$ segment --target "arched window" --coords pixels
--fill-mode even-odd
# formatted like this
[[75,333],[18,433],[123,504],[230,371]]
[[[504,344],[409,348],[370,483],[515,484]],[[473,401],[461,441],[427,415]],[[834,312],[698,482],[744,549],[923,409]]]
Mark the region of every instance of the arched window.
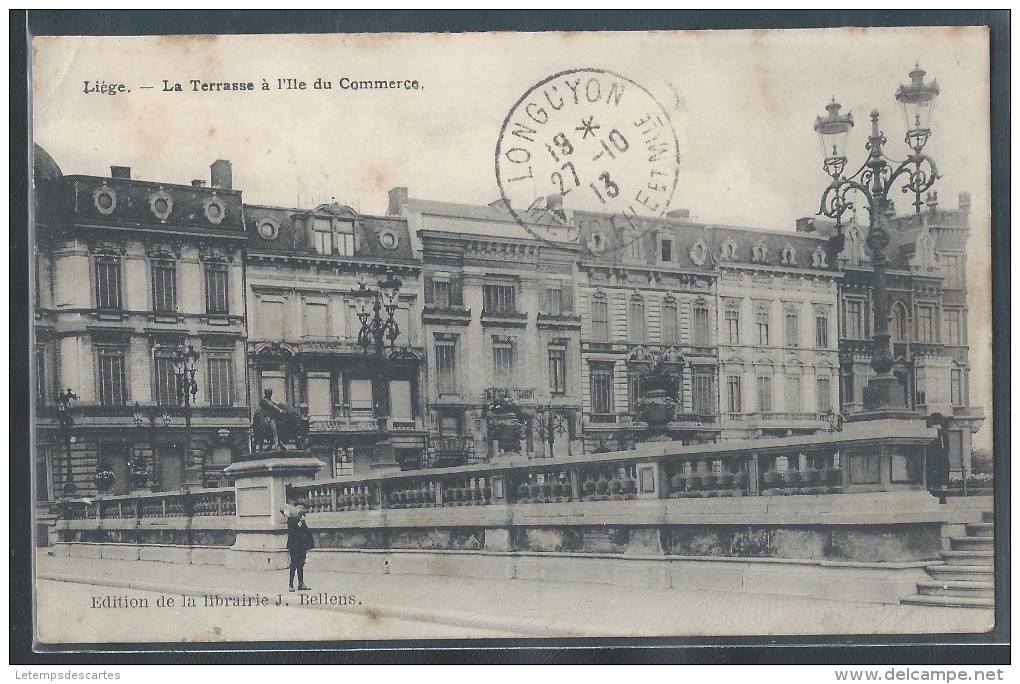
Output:
[[897,302],[892,308],[890,332],[894,342],[906,342],[908,329],[907,313],[906,309],[901,302]]

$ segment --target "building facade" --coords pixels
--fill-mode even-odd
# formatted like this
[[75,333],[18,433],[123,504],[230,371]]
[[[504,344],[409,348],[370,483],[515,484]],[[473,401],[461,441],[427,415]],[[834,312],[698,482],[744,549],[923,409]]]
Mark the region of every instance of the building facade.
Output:
[[[894,218],[890,221],[887,275],[889,298],[889,328],[895,364],[892,371],[900,381],[905,404],[922,415],[940,413],[950,419],[950,468],[955,472],[970,470],[971,439],[984,420],[983,409],[971,406],[969,394],[970,359],[969,352],[966,243],[969,233],[970,193],[960,193],[958,209],[940,208],[936,194],[931,192],[923,212]],[[845,275],[840,290],[839,336],[841,407],[847,416],[862,410],[864,389],[874,373],[870,366],[874,320],[871,254],[866,242],[867,228],[852,223],[844,229],[844,245],[836,264]],[[831,224],[803,218],[798,223],[798,233],[830,236],[834,230]]]
[[[35,180],[36,184],[34,314],[38,500],[52,500],[64,493],[69,478],[77,495],[96,493],[95,475],[101,470],[113,472],[112,494],[138,489],[179,489],[224,483],[222,469],[247,448],[248,409],[245,373],[246,320],[243,293],[243,250],[245,239],[240,192],[232,189],[230,163],[222,160],[213,163],[211,188],[201,181],[183,185],[135,180],[127,167],[112,167],[110,177],[64,176],[48,154],[36,145]],[[189,348],[198,353],[193,384],[182,385],[174,361],[175,351]],[[71,431],[59,424],[58,393],[69,389],[76,397]]]
[[[325,478],[397,468],[420,468],[425,454],[424,355],[421,332],[421,265],[414,252],[404,219],[361,215],[349,207],[333,203],[307,210],[246,204],[245,219],[249,234],[247,254],[247,293],[251,324],[247,350],[250,371],[249,402],[255,408],[266,390],[273,390],[272,400],[307,411],[310,421],[309,449],[326,465],[318,475]],[[394,317],[400,334],[380,352],[358,345],[362,326],[356,294],[363,284],[374,291],[390,273],[401,282]],[[381,321],[389,316],[384,308],[380,310]]]
[[[872,272],[865,227],[847,225],[841,252],[832,253],[832,225],[803,218],[792,233],[705,224],[680,209],[653,223],[605,215],[560,213],[579,237],[573,243],[544,239],[520,225],[505,205],[473,206],[411,199],[402,187],[391,191],[387,216],[364,215],[334,202],[309,209],[243,204],[226,160],[213,163],[210,182],[178,184],[137,180],[125,167],[112,167],[110,177],[66,176],[44,150],[35,148],[34,331],[38,499],[55,501],[72,481],[74,496],[95,494],[98,470],[113,472],[112,493],[225,485],[221,470],[248,447],[249,418],[265,391],[310,416],[309,448],[323,461],[322,479],[399,468],[441,467],[504,458],[542,458],[630,448],[649,434],[638,410],[644,376],[661,360],[675,379],[676,410],[667,436],[687,444],[837,430],[840,417],[860,411],[871,370]],[[970,440],[983,421],[982,408],[970,406],[966,241],[969,235],[969,196],[962,194],[958,209],[941,208],[934,194],[920,215],[893,218],[888,273],[893,353],[906,404],[924,416],[939,412],[950,418],[952,469],[970,469]],[[401,333],[381,351],[358,344],[363,325],[357,292],[391,276],[401,280],[393,317]],[[517,407],[524,428],[514,441],[498,437],[492,406],[508,402]],[[174,353],[195,350],[194,391],[182,392]],[[60,422],[59,393],[69,389],[77,396],[70,430]]]
[[[430,465],[450,465],[520,455],[539,458],[580,453],[581,382],[578,374],[581,320],[575,305],[576,248],[539,240],[519,226],[506,208],[501,205],[478,207],[409,199],[405,188],[391,190],[389,211],[405,216],[420,241],[424,270],[424,309],[421,321],[429,367],[426,401],[429,409]],[[494,401],[508,398],[519,407],[524,425],[520,438],[512,443],[496,440],[488,412]]]

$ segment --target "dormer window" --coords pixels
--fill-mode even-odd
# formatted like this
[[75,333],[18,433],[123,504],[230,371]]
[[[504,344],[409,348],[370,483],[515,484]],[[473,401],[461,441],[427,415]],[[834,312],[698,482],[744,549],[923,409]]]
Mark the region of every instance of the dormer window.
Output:
[[313,246],[318,254],[328,255],[353,256],[355,251],[354,232],[354,222],[347,220],[335,220],[325,217],[314,217],[312,227]]

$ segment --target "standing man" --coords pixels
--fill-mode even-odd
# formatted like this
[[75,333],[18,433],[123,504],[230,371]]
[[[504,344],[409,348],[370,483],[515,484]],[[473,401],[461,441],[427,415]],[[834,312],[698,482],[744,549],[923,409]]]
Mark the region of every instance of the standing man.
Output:
[[294,581],[296,573],[298,580],[298,590],[306,591],[310,588],[304,584],[304,568],[307,552],[314,547],[313,537],[305,519],[308,508],[307,502],[303,500],[295,502],[296,509],[281,509],[281,512],[288,516],[288,529],[287,548],[290,555],[289,578],[289,591],[294,592]]

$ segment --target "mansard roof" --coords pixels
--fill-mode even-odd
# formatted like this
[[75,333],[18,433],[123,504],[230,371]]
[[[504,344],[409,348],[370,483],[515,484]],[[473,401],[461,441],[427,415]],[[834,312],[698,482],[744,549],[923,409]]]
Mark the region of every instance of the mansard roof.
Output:
[[536,227],[533,233],[521,225],[505,203],[500,201],[487,205],[473,205],[409,198],[403,205],[410,214],[413,227],[418,230],[453,233],[475,236],[532,241],[540,238],[547,243],[559,243],[566,247],[571,246],[564,229],[562,237],[558,238],[555,232],[541,226]]
[[320,255],[315,251],[312,234],[312,219],[316,217],[353,221],[355,236],[355,250],[354,259],[384,263],[410,262],[417,263],[406,220],[400,217],[390,216],[384,217],[360,214],[351,208],[334,202],[310,209],[248,204],[244,205],[245,226],[249,237],[248,247],[249,253],[317,257],[344,260],[352,257],[337,255]]

